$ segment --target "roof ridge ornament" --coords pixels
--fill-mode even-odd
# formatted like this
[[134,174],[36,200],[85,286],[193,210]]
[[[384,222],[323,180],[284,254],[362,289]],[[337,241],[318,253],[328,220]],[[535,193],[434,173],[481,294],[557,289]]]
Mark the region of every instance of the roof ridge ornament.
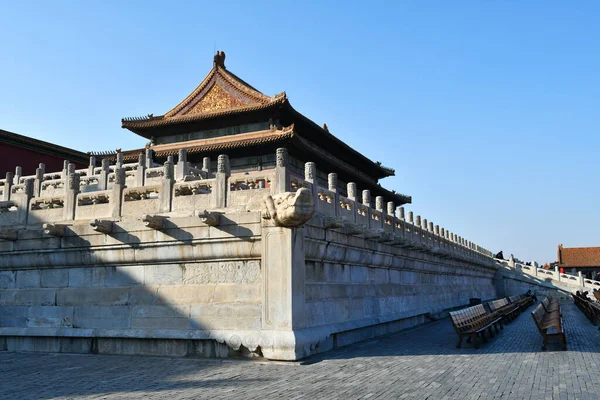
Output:
[[217,51],[214,57],[214,67],[220,67],[224,69],[226,69],[224,62],[226,57],[225,52],[221,51]]

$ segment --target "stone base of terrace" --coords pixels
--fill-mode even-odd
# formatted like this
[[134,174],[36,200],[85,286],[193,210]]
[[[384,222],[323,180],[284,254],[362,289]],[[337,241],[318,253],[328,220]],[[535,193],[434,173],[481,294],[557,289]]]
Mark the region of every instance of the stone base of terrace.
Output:
[[57,351],[226,356],[240,354],[283,360],[293,360],[420,324],[443,314],[446,309],[468,304],[470,298],[492,299],[496,297],[493,279],[497,267],[486,250],[424,220],[396,216],[393,204],[385,209],[383,199],[377,198],[373,208],[368,192],[359,203],[353,185],[347,197],[339,195],[335,176],[330,174],[327,188],[320,186],[311,162],[304,179],[290,177],[284,151],[279,151],[275,169],[231,175],[226,156],[219,157],[218,172],[200,171],[176,181],[171,160],[160,171],[130,166],[131,185],[125,168],[104,165],[100,172],[90,166],[88,181],[97,175],[102,190],[82,191],[79,173],[50,174],[57,190],[50,196],[41,170],[36,180],[6,177],[0,225],[0,336],[7,349]]

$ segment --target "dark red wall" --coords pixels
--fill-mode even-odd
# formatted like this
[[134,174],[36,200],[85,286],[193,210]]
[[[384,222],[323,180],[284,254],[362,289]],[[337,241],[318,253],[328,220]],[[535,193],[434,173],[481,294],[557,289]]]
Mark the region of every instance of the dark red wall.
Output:
[[[4,143],[0,143],[0,179],[5,177],[7,172],[15,172],[15,166],[22,166],[22,175],[34,175],[39,163],[44,163],[46,166],[45,172],[54,172],[61,171],[63,167],[63,163],[64,159],[59,157],[16,146],[11,145]],[[75,162],[78,169],[86,167],[87,165]]]

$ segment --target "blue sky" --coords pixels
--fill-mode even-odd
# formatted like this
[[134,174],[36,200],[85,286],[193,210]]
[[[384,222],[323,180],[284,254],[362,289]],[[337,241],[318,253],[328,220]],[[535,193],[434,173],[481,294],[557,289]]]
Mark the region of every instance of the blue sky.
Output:
[[600,1],[485,0],[471,1],[326,2],[272,1],[214,2],[92,1],[14,2],[0,0],[0,51],[0,128],[86,151],[141,147],[146,141],[119,127],[121,117],[164,113],[189,94],[211,69],[214,48],[226,51],[228,68],[269,96],[286,90],[293,106],[369,157],[396,169],[396,175],[381,182],[387,187],[414,196],[410,210],[495,252],[501,249],[526,260],[555,261],[558,243],[569,247],[600,246],[600,170],[599,151],[600,99]]

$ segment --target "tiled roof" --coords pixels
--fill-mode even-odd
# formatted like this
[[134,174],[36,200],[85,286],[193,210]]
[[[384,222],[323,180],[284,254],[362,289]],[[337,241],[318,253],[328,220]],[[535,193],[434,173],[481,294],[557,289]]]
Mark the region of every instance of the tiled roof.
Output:
[[22,135],[0,129],[0,142],[26,148],[43,153],[66,158],[72,161],[87,162],[89,154],[76,150],[68,148]]
[[600,267],[600,247],[565,248],[564,249],[561,244],[558,249],[559,266],[564,267]]

